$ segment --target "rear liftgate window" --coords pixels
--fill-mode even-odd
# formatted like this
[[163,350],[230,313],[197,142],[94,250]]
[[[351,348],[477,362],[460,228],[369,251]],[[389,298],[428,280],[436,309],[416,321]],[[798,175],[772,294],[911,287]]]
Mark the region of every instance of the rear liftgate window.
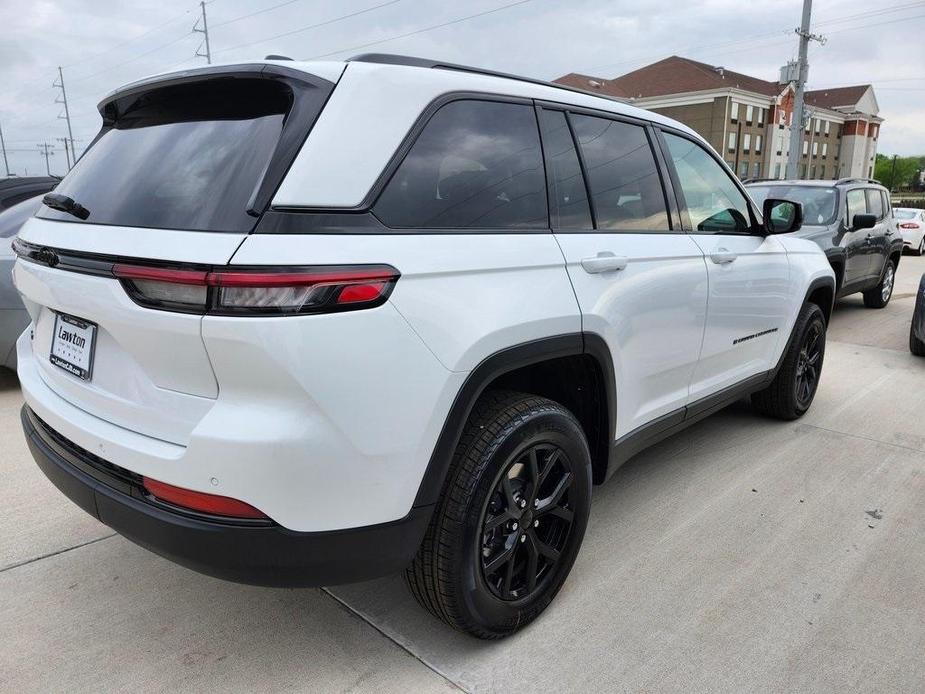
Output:
[[[284,119],[292,104],[292,93],[284,84],[263,79],[237,79],[166,87],[145,93],[101,135],[55,192],[71,197],[90,212],[85,223],[202,231],[250,232],[257,220],[245,211],[279,141]],[[38,216],[70,222],[80,222],[76,217],[44,207]]]

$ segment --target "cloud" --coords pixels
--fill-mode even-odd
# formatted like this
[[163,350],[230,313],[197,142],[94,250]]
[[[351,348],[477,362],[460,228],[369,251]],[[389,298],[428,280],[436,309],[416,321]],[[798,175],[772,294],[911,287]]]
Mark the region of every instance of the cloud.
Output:
[[[778,67],[795,55],[801,0],[786,0],[770,5],[744,4],[739,0],[711,0],[695,3],[666,3],[661,0],[532,0],[521,5],[360,50],[415,54],[549,79],[574,70],[611,77],[675,53],[769,79],[776,78]],[[140,0],[121,4],[89,0],[38,0],[26,5],[0,0],[0,18],[4,37],[0,45],[0,120],[11,151],[10,164],[18,173],[45,171],[36,144],[66,135],[52,83],[63,65],[78,150],[89,143],[101,123],[94,106],[108,91],[147,74],[205,64],[194,55],[202,37],[190,32],[199,10],[196,0]],[[880,148],[884,153],[925,154],[925,83],[920,70],[925,48],[914,29],[925,23],[923,8],[892,12],[863,0],[818,0],[813,11],[821,32],[830,35],[826,46],[814,45],[811,54],[811,88],[872,81],[885,119]],[[275,53],[303,58],[390,38],[505,5],[511,0],[471,0],[463,4],[435,0],[403,0],[341,21],[239,49],[232,47],[370,8],[386,0],[296,0],[236,22],[236,18],[281,4],[286,0],[221,0],[207,5],[214,55],[223,62],[249,59]],[[64,156],[60,148],[52,161],[54,172],[64,172]],[[880,14],[844,22],[844,17],[872,11]],[[332,56],[338,60],[351,54],[343,51]]]

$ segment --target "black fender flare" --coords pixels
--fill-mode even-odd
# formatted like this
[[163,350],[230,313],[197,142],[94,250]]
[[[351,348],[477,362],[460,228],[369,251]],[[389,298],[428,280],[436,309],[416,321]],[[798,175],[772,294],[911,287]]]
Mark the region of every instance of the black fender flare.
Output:
[[446,418],[422,479],[414,503],[414,507],[431,506],[437,502],[452,461],[453,455],[473,406],[489,385],[499,377],[526,366],[557,358],[587,354],[596,359],[602,370],[607,397],[609,428],[609,441],[613,442],[616,420],[616,386],[611,353],[604,339],[596,334],[579,332],[543,338],[505,348],[487,357],[472,370],[459,390]]

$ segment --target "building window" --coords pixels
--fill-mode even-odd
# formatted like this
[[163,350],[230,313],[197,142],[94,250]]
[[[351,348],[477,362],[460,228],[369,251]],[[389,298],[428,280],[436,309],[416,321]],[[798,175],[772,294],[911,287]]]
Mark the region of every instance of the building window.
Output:
[[743,148],[743,152],[747,153],[750,151],[751,137],[750,133],[744,133],[743,136],[742,146]]
[[810,130],[811,123],[811,119],[807,119],[805,124],[804,131],[808,133]]
[[804,156],[808,154],[809,141],[805,140],[804,139],[803,144],[802,153]]
[[809,178],[811,179],[815,178],[816,168],[815,164],[810,167],[810,173]]
[[753,178],[758,179],[761,175],[761,161],[757,161],[753,163]]
[[732,170],[734,171],[735,169],[735,162],[733,161],[726,161],[727,166]]
[[761,153],[762,145],[762,135],[755,135],[755,148],[754,150],[756,154]]
[[812,155],[814,159],[818,154],[818,142],[813,142],[812,145]]
[[753,121],[754,109],[753,105],[746,105],[746,124],[751,125]]
[[778,131],[775,136],[776,140],[776,154],[780,155],[782,154],[784,138],[784,134],[782,131]]
[[774,178],[777,179],[781,179],[782,177],[781,172],[782,174],[782,166],[779,162],[775,164],[774,173]]
[[825,121],[824,124],[824,131],[826,136],[830,135],[830,121]]
[[823,143],[821,153],[824,159],[827,155],[828,144],[827,143]]
[[820,128],[821,122],[820,124],[820,119],[816,118],[815,120],[815,124],[814,131],[816,135],[820,135]]
[[766,109],[762,107],[758,111],[758,125],[763,127],[765,123]]
[[819,178],[821,179],[825,179],[825,172],[826,168],[824,164],[820,166],[820,173]]
[[735,151],[736,147],[737,138],[737,134],[734,132],[730,132],[728,135],[728,147],[729,151]]
[[840,141],[837,141],[835,147],[835,159],[838,159],[840,156],[840,149],[841,145]]
[[747,161],[744,160],[740,162],[738,175],[740,179],[745,179],[748,175],[748,167],[749,165]]
[[739,103],[732,100],[730,110],[730,117],[732,122],[735,123],[738,121]]

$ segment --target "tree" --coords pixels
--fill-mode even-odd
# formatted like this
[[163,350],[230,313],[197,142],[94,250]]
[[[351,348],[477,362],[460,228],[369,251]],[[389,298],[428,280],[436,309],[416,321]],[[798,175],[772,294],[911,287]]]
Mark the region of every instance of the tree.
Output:
[[874,178],[881,182],[885,187],[895,191],[911,188],[917,173],[922,167],[922,157],[895,157],[894,165],[894,157],[880,154],[876,157]]

